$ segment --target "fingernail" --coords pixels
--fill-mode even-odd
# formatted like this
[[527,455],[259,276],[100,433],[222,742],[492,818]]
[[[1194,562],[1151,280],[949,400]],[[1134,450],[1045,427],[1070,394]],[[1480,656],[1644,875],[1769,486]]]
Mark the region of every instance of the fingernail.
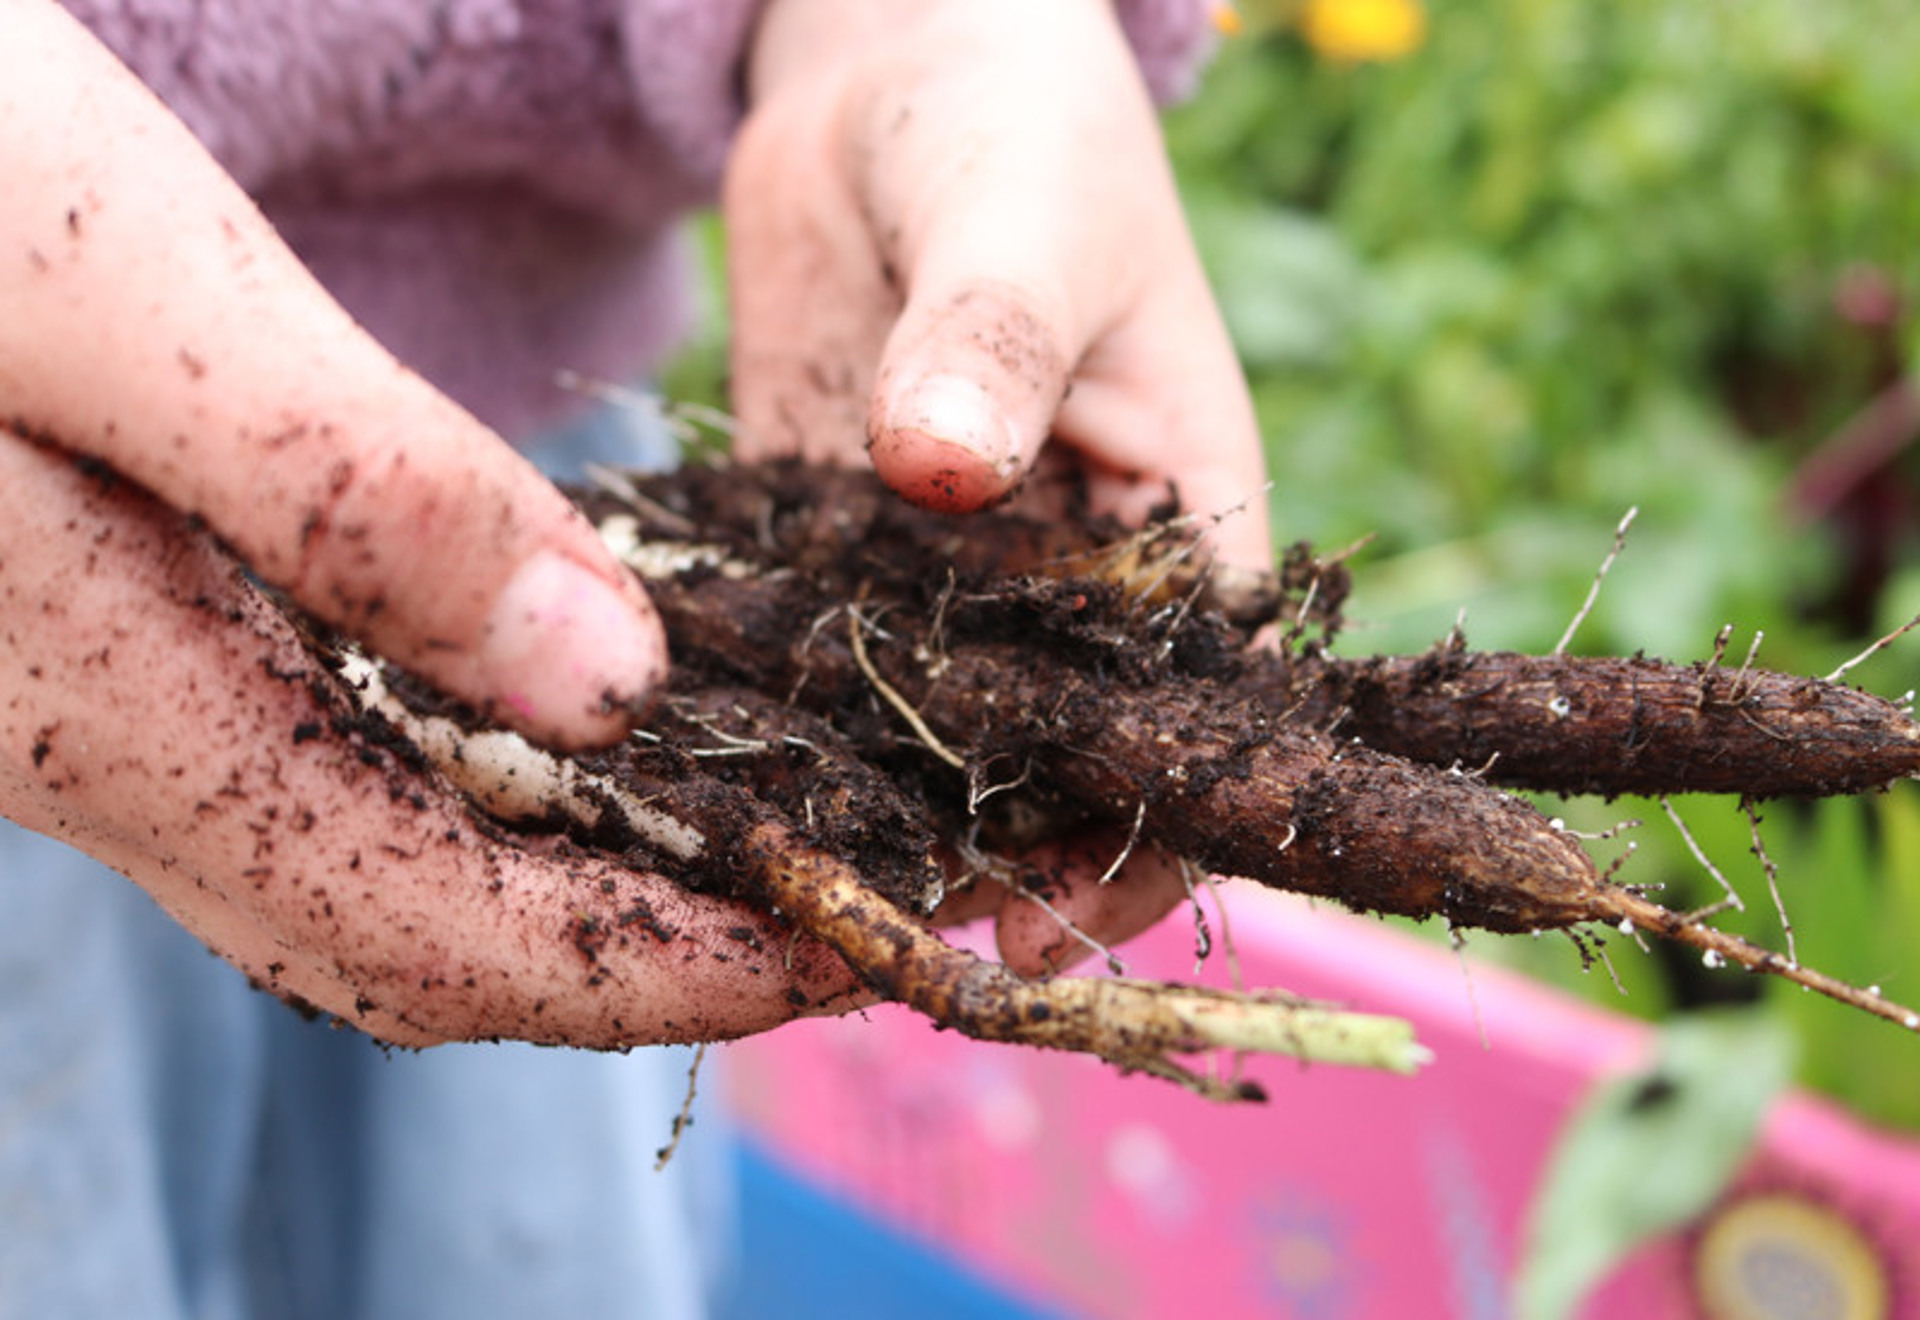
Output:
[[552,550],[541,550],[522,564],[494,603],[482,646],[483,673],[498,697],[521,726],[562,738],[602,724],[614,710],[637,708],[666,675],[666,643],[660,620],[649,608],[638,608],[625,594],[593,572]]
[[1020,446],[1012,425],[982,387],[972,380],[955,376],[929,376],[897,399],[888,419],[889,428],[896,432],[912,431],[932,441],[967,451],[1003,479],[1017,475],[1021,464]]

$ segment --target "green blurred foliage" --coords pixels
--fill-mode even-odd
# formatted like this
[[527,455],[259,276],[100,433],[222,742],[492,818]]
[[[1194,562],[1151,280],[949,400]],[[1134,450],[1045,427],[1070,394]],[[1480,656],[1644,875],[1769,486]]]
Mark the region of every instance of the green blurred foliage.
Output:
[[[1197,97],[1169,115],[1168,136],[1194,228],[1253,387],[1276,481],[1270,500],[1281,535],[1335,548],[1364,537],[1344,652],[1421,650],[1463,615],[1470,642],[1487,648],[1549,649],[1573,616],[1628,507],[1640,517],[1573,649],[1700,658],[1729,623],[1733,664],[1761,631],[1760,664],[1821,674],[1920,608],[1920,563],[1911,526],[1897,532],[1893,578],[1875,589],[1871,619],[1843,629],[1829,609],[1852,571],[1842,527],[1793,517],[1785,495],[1802,464],[1917,355],[1920,311],[1920,7],[1884,0],[1825,6],[1794,0],[1456,0],[1432,8],[1428,44],[1398,63],[1351,65],[1320,60],[1281,21],[1226,44]],[[1905,787],[1863,802],[1769,805],[1763,833],[1805,962],[1920,1002],[1920,801]],[[1625,994],[1563,941],[1481,938],[1471,948],[1648,1017],[1753,994],[1799,1036],[1800,1076],[1883,1121],[1920,1126],[1920,1041],[1807,994],[1613,936],[1607,954]],[[1584,830],[1640,819],[1623,876],[1684,907],[1719,895],[1657,803],[1543,804]],[[1785,942],[1746,817],[1730,802],[1676,803],[1696,839],[1747,901],[1727,922],[1775,948]],[[1909,639],[1851,675],[1889,695],[1920,682],[1920,648]],[[1890,311],[1881,325],[1843,316],[1842,291],[1865,272]]]

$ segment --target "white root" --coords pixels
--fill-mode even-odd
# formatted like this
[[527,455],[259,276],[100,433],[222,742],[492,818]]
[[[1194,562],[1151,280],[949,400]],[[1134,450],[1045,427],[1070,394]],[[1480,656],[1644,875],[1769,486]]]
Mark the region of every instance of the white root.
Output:
[[376,664],[357,653],[346,653],[341,677],[357,692],[363,706],[379,713],[408,737],[441,773],[485,811],[505,821],[545,819],[556,810],[588,829],[599,823],[606,804],[616,804],[636,836],[683,862],[697,858],[707,846],[702,831],[664,810],[629,793],[612,791],[611,783],[537,747],[510,730],[463,730],[453,719],[419,714],[408,707],[387,686]]

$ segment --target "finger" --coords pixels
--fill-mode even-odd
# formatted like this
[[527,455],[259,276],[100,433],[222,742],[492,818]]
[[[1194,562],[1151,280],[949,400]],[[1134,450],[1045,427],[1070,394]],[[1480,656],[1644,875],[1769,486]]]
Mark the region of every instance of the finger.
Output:
[[[908,125],[859,154],[871,158],[868,205],[875,216],[900,218],[885,258],[904,280],[905,301],[881,351],[866,427],[874,467],[888,484],[911,501],[946,512],[968,512],[993,504],[1019,484],[1039,454],[1086,344],[1104,327],[1104,295],[1074,284],[1077,263],[1065,257],[1086,236],[1064,211],[1060,190],[1041,179],[1050,145],[1030,140],[991,158],[992,184],[959,167],[928,179],[929,161],[951,160],[964,146],[942,138],[939,116],[924,124],[881,99],[870,115],[906,114]],[[1080,254],[1098,264],[1099,253]]]
[[1266,465],[1259,429],[1239,362],[1196,258],[1183,242],[1183,255],[1134,313],[1115,326],[1087,356],[1054,423],[1054,435],[1064,446],[1099,458],[1086,464],[1086,497],[1093,510],[1136,524],[1169,499],[1193,515],[1220,561],[1252,569],[1269,570],[1273,564]]
[[[1161,256],[1153,271],[1129,276],[1125,258],[1083,260],[1071,255],[1089,241],[1076,227],[1042,215],[998,214],[1016,201],[998,199],[942,209],[942,222],[925,240],[910,299],[886,348],[870,421],[875,467],[905,496],[941,509],[972,510],[1002,498],[1033,469],[1043,444],[1055,440],[1073,450],[1083,495],[1093,509],[1137,523],[1171,499],[1205,519],[1221,557],[1253,568],[1271,564],[1263,456],[1251,402],[1232,346],[1171,196],[1152,221],[1162,237],[1150,245]],[[1018,235],[1022,249],[993,251],[995,233]],[[1026,272],[988,284],[962,271]],[[1054,271],[1080,271],[1079,282],[1064,282]],[[1141,288],[1124,298],[1115,292],[1136,281]]]
[[[1126,850],[1125,838],[1100,830],[1066,843],[1047,846],[1021,858],[1025,887],[1046,900],[1042,903],[1016,893],[1009,895],[1000,909],[995,934],[1003,962],[1026,975],[1061,971],[1130,938],[1154,924],[1186,896],[1186,880],[1179,863],[1153,849]],[[1119,870],[1108,877],[1109,868],[1124,855]]]
[[949,855],[943,861],[947,868],[950,887],[930,921],[935,927],[951,927],[962,926],[997,914],[1004,903],[1008,892],[995,878],[977,873]]
[[1047,300],[1030,289],[998,281],[916,293],[887,344],[867,425],[874,468],[888,484],[911,502],[942,512],[969,512],[990,506],[1011,492],[1031,469],[1067,389],[1072,362],[1064,335],[1038,306]]
[[399,1042],[499,1036],[600,1047],[731,1036],[767,1027],[846,992],[853,983],[838,959],[816,946],[792,942],[747,909],[691,897],[664,880],[559,850],[547,857],[477,826],[461,804],[348,716],[287,626],[203,535],[138,491],[87,476],[47,451],[0,442],[0,597],[9,626],[0,630],[0,668],[10,687],[0,711],[0,812],[80,845],[137,880],[164,906],[260,983]]
[[855,196],[830,166],[832,119],[828,102],[800,95],[788,97],[771,113],[750,116],[733,144],[723,193],[730,289],[732,400],[739,426],[734,452],[746,460],[789,454],[842,465],[861,461],[873,371],[900,300]]
[[[979,508],[1006,495],[1032,466],[1085,352],[1107,331],[1149,275],[1160,236],[1129,222],[1142,213],[1138,192],[1170,185],[1158,157],[1158,126],[1130,55],[1110,17],[1061,6],[1013,43],[988,19],[946,34],[951,45],[993,43],[992,58],[966,59],[932,47],[926,77],[883,80],[855,94],[847,151],[872,223],[903,279],[906,301],[884,351],[869,422],[875,467],[903,496],[952,512]],[[1063,85],[1056,65],[1062,57],[1074,61],[1076,77]]]
[[328,297],[186,129],[55,4],[9,8],[8,78],[0,81],[0,140],[15,186],[0,216],[0,262],[22,275],[0,286],[0,406],[14,427],[103,461],[212,527],[267,580],[392,658],[541,739],[570,745],[611,740],[665,669],[664,635],[642,592],[559,494],[485,428],[393,359]]
[[[1183,232],[1168,234],[1166,262],[1145,291],[1110,315],[1076,316],[1067,309],[1074,300],[1097,308],[1102,294],[1068,294],[1037,273],[1023,284],[956,280],[956,292],[914,294],[888,343],[869,424],[875,466],[898,491],[922,504],[961,512],[1000,500],[1036,467],[1042,445],[1051,439],[1073,451],[1076,492],[1094,511],[1137,524],[1170,502],[1197,516],[1222,560],[1257,569],[1272,565],[1264,457],[1248,391],[1196,256]],[[977,241],[962,235],[934,268],[995,259],[972,253]],[[1029,237],[1039,230],[1031,223],[1014,226]],[[991,229],[993,221],[975,220],[972,230]]]

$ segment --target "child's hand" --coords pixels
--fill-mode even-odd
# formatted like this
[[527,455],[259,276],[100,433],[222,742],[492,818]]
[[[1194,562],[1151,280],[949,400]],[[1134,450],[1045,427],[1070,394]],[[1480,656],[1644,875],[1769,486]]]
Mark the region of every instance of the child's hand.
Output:
[[463,801],[323,694],[325,682],[284,617],[264,602],[207,534],[126,482],[83,472],[57,452],[16,442],[0,443],[0,593],[0,809],[17,821],[85,849],[138,882],[185,926],[261,984],[397,1043],[498,1036],[607,1047],[741,1035],[825,1006],[850,1007],[849,975],[838,958],[738,906],[691,896],[668,881],[563,848],[547,849],[479,824]]
[[[1095,506],[1137,520],[1172,491],[1188,511],[1226,515],[1211,535],[1222,560],[1263,568],[1271,565],[1262,456],[1247,390],[1185,227],[1150,101],[1106,0],[926,0],[776,0],[765,14],[749,73],[750,113],[731,163],[725,193],[734,317],[733,388],[747,456],[786,452],[854,462],[864,446],[884,480],[912,501],[953,512],[980,509],[1015,491],[1038,462],[1079,468]],[[1076,884],[1060,905],[1092,934],[1118,940],[1148,924],[1184,894],[1184,878],[1172,863],[1142,854],[1131,858],[1123,885]],[[1009,962],[1028,969],[1083,952],[1034,904],[1010,903],[1000,911],[1000,945]],[[1081,871],[1098,876],[1126,845],[1121,835],[1082,849]]]
[[750,73],[751,112],[734,156],[725,194],[731,251],[736,405],[753,448],[849,458],[867,445],[880,475],[912,501],[962,511],[987,506],[1021,484],[1050,436],[1080,464],[1102,505],[1139,516],[1174,485],[1185,507],[1205,515],[1240,509],[1216,533],[1224,557],[1264,567],[1269,557],[1261,453],[1246,388],[1186,230],[1150,101],[1106,0],[961,0],[905,5],[879,0],[777,0],[766,13]]
[[488,430],[399,363],[335,305],[185,127],[52,0],[0,0],[0,154],[8,184],[0,240],[0,427],[105,463],[211,527],[264,578],[389,656],[524,730],[563,745],[614,740],[666,667],[664,635],[643,594],[556,490]]
[[[486,429],[393,360],[324,294],[183,127],[51,0],[0,0],[0,154],[9,187],[0,214],[0,814],[80,847],[133,878],[196,934],[260,982],[397,1042],[494,1035],[605,1046],[742,1034],[839,999],[851,979],[837,958],[779,936],[763,918],[617,866],[492,836],[437,780],[337,719],[291,629],[241,578],[216,541],[235,547],[261,575],[388,655],[525,729],[573,745],[620,735],[627,711],[665,667],[661,630],[637,588],[558,493]],[[646,934],[617,921],[645,905]]]

